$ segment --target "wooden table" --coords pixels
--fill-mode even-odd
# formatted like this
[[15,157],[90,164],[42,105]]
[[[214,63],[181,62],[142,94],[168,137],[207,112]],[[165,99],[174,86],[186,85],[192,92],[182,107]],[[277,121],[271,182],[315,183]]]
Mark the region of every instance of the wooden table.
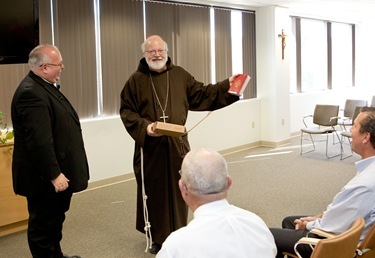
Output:
[[28,217],[27,204],[26,198],[22,196],[15,195],[13,190],[12,181],[12,172],[11,168],[12,164],[12,154],[13,144],[7,144],[3,145],[0,145],[0,236],[1,236],[16,232],[27,228]]

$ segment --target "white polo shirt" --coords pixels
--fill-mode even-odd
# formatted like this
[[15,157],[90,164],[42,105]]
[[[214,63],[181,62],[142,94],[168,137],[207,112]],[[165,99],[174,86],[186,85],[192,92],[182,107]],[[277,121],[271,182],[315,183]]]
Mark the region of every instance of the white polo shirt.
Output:
[[277,252],[273,236],[264,222],[260,217],[253,213],[229,204],[227,200],[220,200],[200,206],[194,213],[194,219],[186,226],[170,234],[170,235],[163,244],[161,249],[156,257],[159,258],[171,257],[175,258],[182,257],[192,258],[195,257],[214,258],[251,257],[274,258]]

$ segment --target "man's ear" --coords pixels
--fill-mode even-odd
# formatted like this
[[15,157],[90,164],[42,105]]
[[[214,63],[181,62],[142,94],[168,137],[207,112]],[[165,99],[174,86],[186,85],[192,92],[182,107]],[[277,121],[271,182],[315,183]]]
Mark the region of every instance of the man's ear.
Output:
[[366,143],[370,141],[370,137],[371,137],[370,133],[367,133],[363,141],[363,143]]
[[182,181],[180,178],[178,182],[180,190],[180,191],[183,197],[186,193],[187,191],[187,188],[183,181]]
[[232,183],[232,179],[230,175],[228,175],[227,178],[228,182],[227,183],[227,189],[229,189],[231,187]]

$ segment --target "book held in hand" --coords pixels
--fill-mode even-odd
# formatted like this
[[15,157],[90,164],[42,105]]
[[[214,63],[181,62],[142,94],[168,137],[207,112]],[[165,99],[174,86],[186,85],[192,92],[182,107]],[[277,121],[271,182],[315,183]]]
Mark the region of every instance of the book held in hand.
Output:
[[153,128],[154,132],[164,135],[168,136],[177,137],[184,135],[186,132],[185,128],[183,125],[179,125],[175,124],[160,122],[158,121],[154,123],[154,127]]
[[239,96],[241,96],[246,87],[249,82],[251,77],[246,74],[239,74],[239,75],[235,77],[228,91],[228,93]]

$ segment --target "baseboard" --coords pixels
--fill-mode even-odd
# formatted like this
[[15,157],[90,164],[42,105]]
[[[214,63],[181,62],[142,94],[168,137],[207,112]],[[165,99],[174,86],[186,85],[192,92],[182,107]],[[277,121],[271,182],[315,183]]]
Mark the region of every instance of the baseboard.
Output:
[[289,139],[288,139],[278,142],[265,141],[261,141],[260,146],[269,147],[275,148],[278,147],[283,146],[289,144],[291,140]]
[[261,142],[259,141],[260,142],[255,142],[247,144],[234,147],[219,151],[219,153],[223,155],[227,155],[233,153],[239,152],[245,150],[258,147],[261,146]]
[[298,136],[302,135],[301,134],[301,131],[299,131],[291,133],[291,138]]
[[[262,141],[255,142],[247,144],[234,147],[219,151],[219,153],[223,155],[227,155],[245,150],[262,146],[269,147],[278,147],[289,144],[290,143],[290,139],[289,139],[282,141],[278,142]],[[110,185],[119,183],[130,180],[134,180],[134,173],[132,172],[126,174],[101,180],[100,180],[93,182],[89,182],[89,186],[88,186],[87,190],[83,191],[83,192],[92,190]]]

